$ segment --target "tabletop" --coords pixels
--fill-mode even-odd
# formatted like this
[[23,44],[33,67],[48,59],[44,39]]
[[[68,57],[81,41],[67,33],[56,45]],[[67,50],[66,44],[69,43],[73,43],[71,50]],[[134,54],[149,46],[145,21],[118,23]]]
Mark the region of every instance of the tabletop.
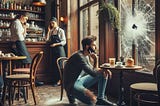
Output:
[[109,69],[122,70],[139,70],[144,68],[141,66],[133,65],[135,66],[124,66],[126,65],[119,66],[115,66],[117,65],[110,67],[112,66],[107,66],[104,64],[103,63],[100,67],[100,68]]
[[116,70],[120,72],[119,79],[119,84],[120,82],[119,87],[119,95],[118,99],[119,97],[118,102],[118,106],[126,106],[126,104],[124,98],[124,94],[123,79],[123,72],[125,71],[129,71],[134,72],[136,70],[140,70],[144,68],[141,66],[133,65],[135,66],[127,66],[123,65],[119,66],[114,65],[116,66],[111,66],[107,64],[103,63],[105,64],[103,64],[99,67],[103,69]]
[[4,56],[0,56],[0,60],[15,60],[26,59],[28,57],[24,56],[9,56],[11,57]]
[[3,73],[3,68],[2,70],[3,65],[2,67],[2,61],[8,61],[9,62],[8,66],[9,64],[9,74],[12,74],[12,61],[17,60],[22,60],[28,58],[25,56],[7,56],[9,57],[5,56],[0,56],[0,75],[4,74]]

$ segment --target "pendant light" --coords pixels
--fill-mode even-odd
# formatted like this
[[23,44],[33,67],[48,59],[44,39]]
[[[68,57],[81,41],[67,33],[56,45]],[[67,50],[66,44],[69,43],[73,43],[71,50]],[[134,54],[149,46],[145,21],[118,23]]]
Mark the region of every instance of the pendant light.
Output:
[[46,5],[46,1],[44,0],[33,0],[32,3],[33,5],[38,6],[45,6]]

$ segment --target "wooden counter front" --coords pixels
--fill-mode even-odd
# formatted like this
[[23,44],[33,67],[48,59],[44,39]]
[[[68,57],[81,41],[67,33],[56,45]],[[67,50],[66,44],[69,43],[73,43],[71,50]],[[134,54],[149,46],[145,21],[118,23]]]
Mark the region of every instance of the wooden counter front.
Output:
[[[38,81],[42,81],[46,83],[48,83],[53,82],[54,78],[53,80],[53,70],[52,72],[49,68],[50,56],[49,52],[50,54],[50,51],[49,46],[45,43],[47,42],[26,42],[26,45],[29,52],[32,58],[33,58],[35,54],[41,51],[45,52],[44,53],[44,55],[40,64],[38,68],[37,75],[37,77]],[[5,53],[13,52],[12,51],[11,46],[12,48],[13,44],[12,42],[0,42],[0,50],[4,52]]]

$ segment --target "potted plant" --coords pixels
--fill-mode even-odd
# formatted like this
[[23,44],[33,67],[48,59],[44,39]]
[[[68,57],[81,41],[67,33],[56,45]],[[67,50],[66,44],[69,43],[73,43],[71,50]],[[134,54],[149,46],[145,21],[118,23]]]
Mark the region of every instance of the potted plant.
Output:
[[120,25],[119,12],[115,6],[111,3],[106,3],[102,0],[101,0],[100,9],[97,11],[100,16],[102,16],[102,18],[106,21],[110,22],[110,24],[111,24],[113,28],[118,29],[119,29]]

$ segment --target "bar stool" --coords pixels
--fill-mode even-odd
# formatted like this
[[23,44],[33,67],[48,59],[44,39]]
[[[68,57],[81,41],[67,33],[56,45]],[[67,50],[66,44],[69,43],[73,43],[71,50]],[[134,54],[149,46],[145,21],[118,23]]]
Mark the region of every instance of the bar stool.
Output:
[[156,94],[142,93],[139,93],[135,94],[134,100],[135,99],[137,103],[137,106],[160,106],[158,100],[158,95]]
[[[146,99],[148,98],[144,98],[150,95],[158,95],[158,99],[159,103],[160,103],[160,60],[158,60],[156,66],[155,64],[154,70],[153,70],[156,81],[156,83],[144,82],[137,83],[130,85],[130,106],[135,106],[134,102],[133,101],[135,100],[139,102],[137,103],[142,103],[144,101],[150,101]],[[160,104],[159,105],[160,106]]]
[[141,82],[139,83],[137,83],[130,85],[130,106],[135,106],[136,105],[134,97],[135,94],[140,93],[147,93],[154,94],[152,93],[156,94],[157,92],[157,84],[156,83],[142,82],[144,83]]

